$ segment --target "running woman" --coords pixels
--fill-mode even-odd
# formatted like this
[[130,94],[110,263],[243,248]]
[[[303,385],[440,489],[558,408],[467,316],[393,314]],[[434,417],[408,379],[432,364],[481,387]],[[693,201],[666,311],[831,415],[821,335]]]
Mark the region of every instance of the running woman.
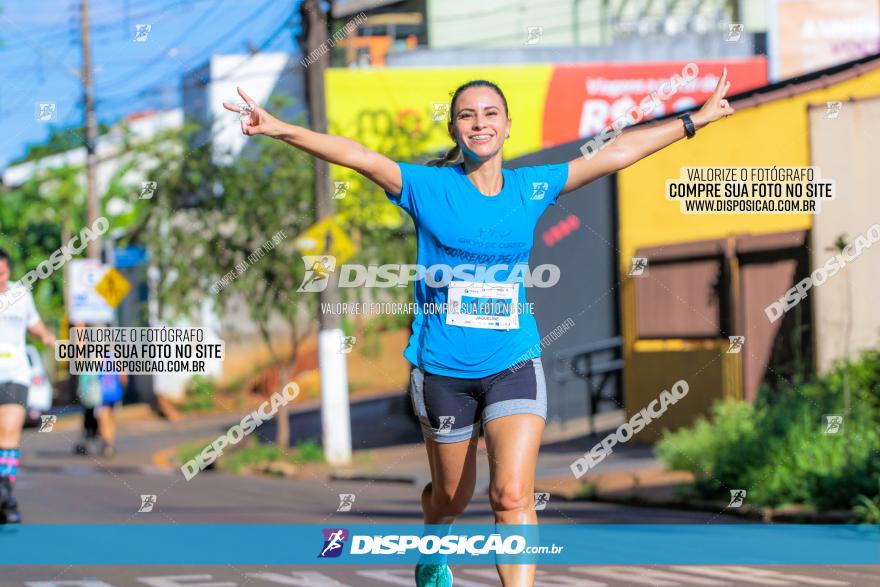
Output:
[[[436,167],[398,163],[350,139],[316,132],[280,121],[258,106],[242,89],[237,89],[246,106],[224,103],[224,107],[242,115],[241,130],[246,136],[267,135],[329,162],[355,170],[384,189],[389,199],[413,217],[418,237],[418,264],[425,267],[471,265],[494,265],[490,280],[456,278],[447,282],[426,276],[415,284],[416,307],[439,307],[445,311],[417,314],[405,356],[413,366],[409,393],[424,433],[432,479],[423,490],[421,498],[425,524],[449,525],[464,511],[473,494],[476,478],[476,453],[480,424],[484,427],[491,474],[489,497],[497,524],[538,524],[533,501],[534,474],[546,416],[546,393],[541,360],[531,349],[539,348],[539,336],[534,316],[518,309],[526,300],[523,279],[510,279],[528,261],[537,220],[559,196],[626,167],[734,112],[724,97],[730,86],[725,69],[710,99],[694,114],[626,131],[591,158],[578,157],[567,163],[510,169],[502,168],[502,148],[511,128],[508,105],[500,87],[481,79],[462,84],[452,95],[448,133],[456,145]],[[445,587],[452,585],[452,572],[442,559],[431,564],[422,561],[416,568],[417,586]],[[535,578],[535,564],[496,565],[504,587],[532,586]],[[467,310],[475,300],[491,300],[492,311],[484,314]]]
[[12,266],[10,256],[0,248],[0,523],[21,523],[21,517],[13,491],[19,460],[19,450],[21,434],[25,420],[28,393],[31,380],[30,367],[26,352],[26,332],[31,334],[54,349],[55,338],[41,321],[30,293],[15,282],[9,282]]

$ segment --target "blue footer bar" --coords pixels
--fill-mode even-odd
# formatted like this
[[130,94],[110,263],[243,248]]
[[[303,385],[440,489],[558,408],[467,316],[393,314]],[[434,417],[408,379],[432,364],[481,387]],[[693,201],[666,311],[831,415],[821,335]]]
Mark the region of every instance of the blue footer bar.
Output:
[[71,565],[324,564],[409,564],[447,561],[454,564],[535,563],[542,565],[562,564],[717,565],[760,564],[765,565],[880,564],[880,525],[783,525],[741,524],[609,525],[567,524],[522,525],[456,524],[450,527],[418,524],[356,525],[305,525],[128,524],[124,525],[46,525],[0,526],[0,565]]

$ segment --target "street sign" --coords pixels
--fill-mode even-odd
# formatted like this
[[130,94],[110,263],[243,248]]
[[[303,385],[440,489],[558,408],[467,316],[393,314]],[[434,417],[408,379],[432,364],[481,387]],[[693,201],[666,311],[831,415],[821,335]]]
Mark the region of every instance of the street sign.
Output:
[[115,269],[111,267],[106,272],[99,282],[96,284],[95,289],[101,296],[112,308],[116,308],[131,289],[130,283],[126,280],[124,276]]
[[95,288],[108,271],[109,267],[94,259],[74,259],[69,262],[69,273],[68,277],[70,281],[69,296],[69,315],[71,324],[82,323],[86,325],[112,323],[114,319],[114,310],[98,292]]
[[113,256],[114,266],[121,269],[135,267],[144,263],[149,259],[148,251],[142,246],[134,245],[130,245],[125,248],[118,248],[114,250]]
[[336,258],[337,264],[341,264],[355,254],[356,247],[336,221],[334,217],[328,217],[313,225],[300,234],[296,239],[294,245],[303,255],[308,256],[330,255]]

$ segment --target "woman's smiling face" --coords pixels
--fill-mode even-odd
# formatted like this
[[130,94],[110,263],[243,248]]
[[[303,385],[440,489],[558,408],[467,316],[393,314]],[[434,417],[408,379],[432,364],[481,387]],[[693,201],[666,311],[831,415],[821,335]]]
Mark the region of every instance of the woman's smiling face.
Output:
[[490,87],[471,87],[461,93],[453,106],[453,112],[450,124],[450,133],[465,154],[471,158],[483,161],[491,158],[500,151],[509,132],[510,123],[503,99]]

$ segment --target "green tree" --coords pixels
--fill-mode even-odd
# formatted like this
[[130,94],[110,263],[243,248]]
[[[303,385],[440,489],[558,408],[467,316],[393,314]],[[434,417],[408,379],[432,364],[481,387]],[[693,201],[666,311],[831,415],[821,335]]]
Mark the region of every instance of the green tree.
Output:
[[[261,332],[263,341],[286,382],[302,341],[314,330],[317,294],[297,292],[306,272],[300,252],[294,245],[298,236],[315,223],[312,157],[280,142],[263,137],[250,138],[242,154],[217,154],[204,126],[189,122],[184,130],[163,133],[148,144],[133,146],[158,189],[155,197],[147,202],[125,240],[145,244],[160,275],[158,304],[163,316],[192,314],[207,297],[214,297],[214,308],[220,318],[228,321],[239,302],[246,304],[247,314]],[[411,220],[388,201],[381,189],[347,169],[334,168],[333,179],[349,182],[345,197],[337,201],[338,219],[359,248],[351,263],[403,263],[415,261],[416,244]],[[425,136],[398,127],[392,131],[400,140],[390,144],[386,154],[397,160],[411,160],[424,153]],[[291,335],[292,356],[284,358],[273,344],[272,326],[281,323]],[[286,412],[279,412],[278,444],[286,450],[289,439]],[[411,288],[391,288],[380,291],[390,300],[411,296]],[[284,235],[280,243],[255,260],[254,253],[278,234]],[[345,300],[364,295],[364,290],[341,290]],[[275,112],[287,105],[281,97],[270,101]]]
[[[143,242],[148,247],[153,264],[159,269],[160,281],[158,292],[160,311],[164,316],[192,314],[206,298],[213,298],[213,308],[221,320],[229,320],[241,303],[258,330],[284,382],[288,381],[301,343],[311,330],[315,309],[315,296],[296,292],[305,273],[300,254],[294,247],[295,236],[313,224],[311,160],[274,141],[262,140],[232,165],[218,165],[210,141],[192,148],[204,129],[189,125],[181,132],[165,133],[142,151],[145,161],[153,160],[150,179],[157,182],[157,191],[126,240]],[[284,358],[274,342],[279,323],[290,333],[291,356]],[[286,407],[278,412],[278,444],[286,449],[289,439]]]
[[[9,166],[24,162],[42,159],[48,156],[65,152],[83,146],[82,127],[78,125],[62,126],[50,125],[48,137],[43,141],[28,143],[22,156],[9,162]],[[97,132],[99,137],[110,132],[110,126],[105,122],[99,122]]]
[[[44,261],[57,249],[72,227],[81,224],[81,208],[76,205],[82,194],[76,180],[78,170],[71,166],[40,171],[22,185],[3,194],[0,209],[0,246],[10,252],[14,263],[13,278],[18,279]],[[62,272],[55,272],[50,277],[36,281],[33,290],[35,301],[42,316],[49,323],[56,323],[64,311]]]
[[[52,168],[38,163],[29,179],[22,184],[3,193],[0,209],[0,246],[9,251],[13,258],[16,279],[35,268],[85,227],[86,219],[85,168],[81,165],[64,164]],[[130,135],[124,126],[119,126],[119,132],[122,148],[114,161],[116,166],[104,192],[100,197],[102,204],[101,214],[109,219],[111,231],[124,231],[142,212],[145,204],[137,202],[138,190],[126,180],[131,172],[144,168],[142,157],[137,156],[138,150],[129,143]],[[35,283],[33,293],[37,306],[47,323],[57,324],[65,313],[64,289],[68,268],[66,263],[63,269],[55,271],[52,275]],[[115,200],[123,205],[113,214],[109,203]],[[81,144],[70,144],[71,148],[80,148]],[[85,251],[78,256],[85,257]]]

